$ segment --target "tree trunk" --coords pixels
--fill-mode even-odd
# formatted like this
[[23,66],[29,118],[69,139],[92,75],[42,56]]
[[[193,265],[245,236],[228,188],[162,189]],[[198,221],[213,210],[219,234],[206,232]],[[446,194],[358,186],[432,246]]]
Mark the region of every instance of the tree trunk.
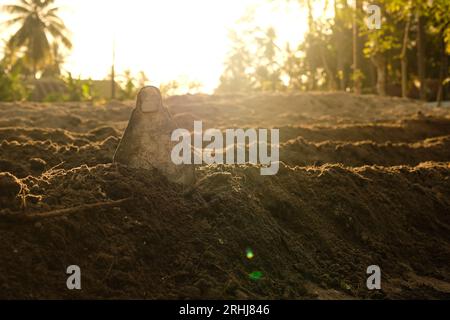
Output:
[[[339,36],[337,36],[335,45],[336,49],[336,60],[337,72],[338,84],[339,90],[345,91],[347,87],[347,83],[346,80],[348,77],[345,67],[347,61],[346,57],[348,52],[348,48],[344,40],[346,36],[345,31],[345,21],[342,16],[343,16],[343,13],[339,11],[341,10],[345,11],[347,8],[347,1],[341,0],[334,0],[335,24],[335,33]],[[343,9],[339,9],[338,3],[343,7]]]
[[383,54],[379,54],[373,57],[372,56],[372,61],[376,68],[377,72],[377,83],[376,83],[378,95],[383,96],[387,95],[386,94],[386,58]]
[[[307,0],[306,2],[308,13],[308,25],[309,31],[312,35],[315,31],[314,21],[313,14],[313,9],[312,5],[311,0]],[[309,62],[307,62],[310,73],[309,86],[309,90],[312,91],[316,89],[315,67],[311,62],[311,57],[308,58]],[[310,46],[312,45],[310,42]]]
[[112,65],[111,70],[111,99],[115,99],[116,98],[116,94],[115,77],[115,69],[114,65]]
[[361,56],[360,58],[361,49],[361,45],[359,35],[358,16],[362,9],[362,0],[355,0],[355,5],[353,17],[353,70],[354,92],[357,94],[361,94],[362,90],[362,84],[360,64]]
[[320,54],[323,65],[326,73],[328,77],[327,76],[328,80],[329,90],[334,91],[337,89],[337,85],[335,77],[335,72],[333,72],[330,66],[328,61],[327,61],[323,47],[321,46],[319,50],[320,50]]
[[436,98],[437,102],[437,106],[440,107],[444,98],[444,81],[448,67],[448,58],[446,52],[446,46],[444,41],[444,37],[442,35],[441,40],[441,60],[440,67],[439,80],[439,84],[437,96]]
[[345,91],[346,89],[345,75],[344,64],[344,58],[342,52],[338,55],[337,60],[338,77],[339,81],[339,90]]
[[111,99],[115,99],[116,97],[116,92],[115,73],[115,68],[116,50],[116,44],[115,39],[113,39],[112,56],[111,76]]
[[33,60],[33,68],[32,66],[33,78],[35,80],[37,80],[37,65],[36,61]]
[[420,85],[420,99],[424,101],[426,100],[426,87],[425,83],[426,75],[426,64],[425,41],[425,18],[418,11],[417,16],[417,28],[418,26],[417,35],[417,56],[418,74]]
[[407,21],[405,27],[403,42],[401,56],[401,74],[402,94],[402,98],[406,98],[408,94],[408,70],[407,51],[407,47],[409,39],[409,33],[410,27],[411,17],[409,16]]

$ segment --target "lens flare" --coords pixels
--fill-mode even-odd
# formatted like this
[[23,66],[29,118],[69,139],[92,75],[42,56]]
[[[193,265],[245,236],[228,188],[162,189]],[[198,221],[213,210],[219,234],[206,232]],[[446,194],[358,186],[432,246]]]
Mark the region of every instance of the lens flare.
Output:
[[254,255],[254,254],[251,248],[247,248],[246,251],[246,257],[249,259],[253,259]]
[[255,271],[249,274],[250,279],[256,281],[261,279],[263,275],[264,274],[260,271]]

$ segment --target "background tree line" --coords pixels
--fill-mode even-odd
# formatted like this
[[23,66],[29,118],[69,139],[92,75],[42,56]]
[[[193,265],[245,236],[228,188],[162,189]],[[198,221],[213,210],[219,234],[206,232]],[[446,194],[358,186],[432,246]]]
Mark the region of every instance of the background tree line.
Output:
[[[33,85],[39,78],[59,80],[64,90],[55,90],[44,97],[44,101],[92,101],[98,96],[92,80],[82,80],[78,78],[74,78],[70,72],[63,72],[62,68],[66,56],[72,48],[71,34],[59,16],[60,8],[55,5],[55,0],[18,0],[16,4],[5,5],[0,8],[11,16],[2,26],[6,30],[12,28],[16,30],[3,44],[4,50],[3,58],[0,62],[0,100],[7,101],[23,100],[29,98]],[[129,70],[125,70],[122,74],[117,75],[113,85],[116,86],[116,81],[119,90],[117,98],[122,99],[131,99],[135,97],[138,86],[143,86],[148,80],[144,72],[140,72],[137,76],[133,76]],[[110,79],[111,75],[106,76]]]
[[[374,93],[441,101],[448,92],[450,43],[450,0],[421,1],[417,0],[383,0],[365,1],[357,0],[349,1],[345,0],[323,1],[323,12],[334,10],[334,17],[330,19],[314,19],[312,0],[300,0],[299,2],[308,13],[308,30],[303,42],[293,49],[290,45],[281,46],[277,45],[276,29],[270,28],[263,30],[257,27],[251,27],[252,16],[245,17],[239,22],[247,26],[242,32],[230,31],[230,38],[233,44],[225,64],[225,68],[217,92],[313,90],[333,90],[352,91],[356,93]],[[381,7],[381,29],[369,29],[366,20],[369,14],[365,10],[369,4]]]
[[[216,92],[338,90],[359,93],[373,93],[441,101],[449,96],[450,14],[450,0],[375,0],[371,1],[353,0],[296,0],[306,12],[308,29],[303,41],[296,46],[279,44],[275,28],[259,28],[250,15],[241,18],[238,29],[230,32],[231,48]],[[64,94],[54,93],[45,98],[49,101],[70,100],[93,100],[96,94],[91,81],[73,78],[70,73],[61,71],[65,57],[72,48],[71,35],[59,15],[60,9],[53,0],[17,0],[17,4],[6,5],[1,8],[10,15],[10,19],[4,24],[4,28],[14,27],[16,31],[4,44],[4,55],[0,63],[0,100],[20,100],[28,97],[31,83],[38,77],[60,79],[64,84]],[[142,72],[134,76],[129,70],[113,77],[113,85],[120,84],[117,98],[132,99],[139,88],[148,82],[147,76]],[[167,95],[174,94],[182,88],[199,91],[201,84],[194,81],[171,81],[161,85],[162,92]],[[365,10],[368,5],[378,5],[381,9],[381,29],[369,29],[365,21],[369,14]],[[316,4],[322,5],[321,12],[334,11],[331,19],[319,19],[313,15]],[[276,4],[286,0],[271,0]],[[293,24],[292,33],[297,28]]]

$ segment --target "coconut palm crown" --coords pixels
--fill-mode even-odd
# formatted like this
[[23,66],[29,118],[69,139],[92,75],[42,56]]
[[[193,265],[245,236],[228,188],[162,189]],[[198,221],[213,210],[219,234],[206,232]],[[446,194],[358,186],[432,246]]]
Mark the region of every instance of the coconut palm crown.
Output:
[[52,50],[52,45],[62,46],[71,50],[72,44],[68,35],[69,33],[62,19],[58,16],[60,8],[54,5],[54,0],[21,0],[16,4],[4,5],[2,9],[12,16],[5,24],[10,27],[19,26],[18,30],[13,34],[8,43],[10,47],[23,50],[26,61],[32,69],[33,75],[36,76],[36,72],[50,62]]

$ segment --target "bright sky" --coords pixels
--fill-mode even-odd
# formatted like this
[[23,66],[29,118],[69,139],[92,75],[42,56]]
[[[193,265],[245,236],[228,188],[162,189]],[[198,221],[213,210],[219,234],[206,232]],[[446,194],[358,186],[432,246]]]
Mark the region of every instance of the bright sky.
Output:
[[[278,45],[283,48],[288,41],[295,45],[299,43],[307,29],[306,12],[299,7],[298,1],[238,0],[98,0],[57,0],[56,4],[62,7],[61,16],[72,33],[73,49],[66,61],[64,69],[85,78],[104,79],[110,72],[112,61],[112,50],[114,39],[116,44],[116,73],[120,74],[128,68],[135,74],[144,70],[151,84],[158,85],[162,82],[181,79],[201,82],[204,86],[202,91],[211,92],[218,85],[223,69],[223,64],[229,48],[228,31],[236,26],[236,21],[243,16],[248,8],[256,8],[255,20],[258,25],[265,28],[273,25],[279,38]],[[0,0],[0,4],[13,3],[16,0]],[[2,40],[8,36],[0,30]],[[3,14],[0,19],[8,18]]]

